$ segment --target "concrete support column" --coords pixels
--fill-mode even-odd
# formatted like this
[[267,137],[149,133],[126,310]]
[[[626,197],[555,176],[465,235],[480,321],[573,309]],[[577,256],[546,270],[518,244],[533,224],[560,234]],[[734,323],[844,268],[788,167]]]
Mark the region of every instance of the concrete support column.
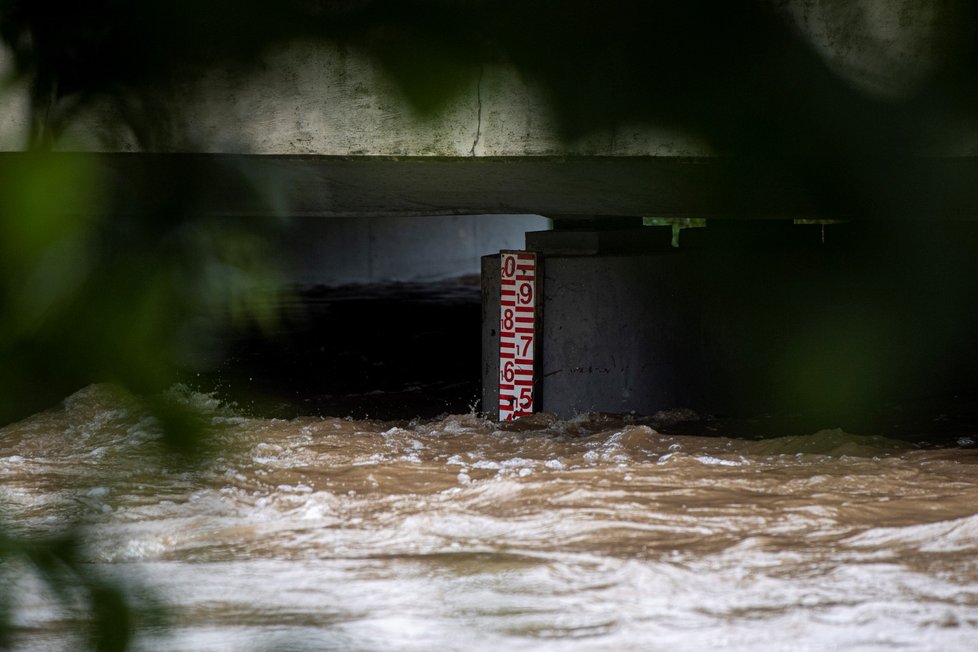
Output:
[[[945,392],[978,390],[978,262],[970,256],[978,242],[978,227],[953,222],[923,229],[911,225],[796,225],[789,222],[740,223],[721,222],[683,232],[679,249],[670,246],[670,229],[646,228],[600,231],[557,231],[526,235],[529,248],[537,250],[543,261],[542,337],[537,372],[540,410],[565,418],[587,411],[652,414],[661,409],[685,407],[720,415],[748,415],[771,411],[834,410],[842,414],[870,405]],[[483,258],[483,406],[495,406],[498,371],[498,256]]]

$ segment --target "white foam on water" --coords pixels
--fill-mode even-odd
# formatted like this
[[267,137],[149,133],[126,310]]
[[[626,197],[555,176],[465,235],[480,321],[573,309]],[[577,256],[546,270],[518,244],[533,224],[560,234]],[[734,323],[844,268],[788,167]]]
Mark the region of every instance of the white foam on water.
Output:
[[[179,607],[173,630],[141,632],[137,650],[254,650],[269,649],[442,650],[972,650],[978,611],[978,466],[954,457],[888,451],[877,456],[872,441],[834,431],[775,443],[665,436],[646,426],[612,424],[592,415],[565,422],[541,418],[538,429],[510,430],[467,415],[408,425],[345,421],[242,419],[204,397],[184,396],[214,412],[228,447],[195,470],[162,469],[143,450],[155,446],[151,423],[98,388],[72,396],[63,414],[41,416],[3,434],[32,451],[0,448],[0,499],[17,528],[47,531],[74,519],[82,525],[90,568],[105,575],[148,586]],[[58,602],[29,574],[18,585],[18,625],[37,634],[23,649],[70,649],[72,639],[60,631]]]

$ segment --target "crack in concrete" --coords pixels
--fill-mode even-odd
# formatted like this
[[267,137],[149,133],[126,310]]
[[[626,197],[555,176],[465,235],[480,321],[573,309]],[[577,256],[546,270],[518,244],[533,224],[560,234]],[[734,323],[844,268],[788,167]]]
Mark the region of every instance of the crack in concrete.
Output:
[[481,89],[485,67],[481,66],[477,86],[477,105],[478,109],[477,116],[477,129],[474,140],[470,149],[470,156],[475,157],[476,155],[476,148],[481,138],[482,110],[482,102]]

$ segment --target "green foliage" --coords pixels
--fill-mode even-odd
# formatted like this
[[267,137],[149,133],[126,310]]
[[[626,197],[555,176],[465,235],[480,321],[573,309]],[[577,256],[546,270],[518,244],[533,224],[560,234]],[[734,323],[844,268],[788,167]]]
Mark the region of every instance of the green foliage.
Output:
[[[198,212],[193,194],[184,194],[158,214],[134,218],[120,214],[99,191],[104,186],[98,172],[78,157],[33,153],[6,165],[0,179],[0,374],[0,425],[44,409],[81,387],[96,382],[111,381],[136,393],[136,400],[157,420],[174,463],[191,464],[209,450],[212,428],[191,405],[159,392],[173,383],[179,370],[216,363],[212,345],[227,328],[256,322],[271,329],[278,282],[266,225],[211,217]],[[138,623],[159,622],[162,608],[97,575],[83,558],[77,530],[50,539],[22,538],[8,534],[0,525],[0,648],[15,643],[10,625],[17,592],[7,590],[14,569],[31,569],[86,630],[89,649],[111,651],[128,649]]]
[[12,648],[17,642],[17,633],[11,624],[12,600],[17,592],[16,574],[26,568],[31,569],[74,619],[85,624],[84,639],[90,649],[96,652],[120,652],[129,648],[137,626],[160,627],[167,623],[166,612],[161,602],[143,588],[135,590],[102,577],[87,564],[82,549],[82,539],[76,531],[49,538],[18,538],[7,533],[0,521],[0,583],[5,587],[0,597],[0,649]]
[[[0,157],[0,426],[42,410],[90,383],[110,382],[126,389],[159,425],[170,464],[192,464],[211,449],[212,427],[193,407],[163,392],[182,370],[206,368],[220,360],[215,344],[227,329],[253,324],[273,329],[275,298],[281,284],[275,260],[276,209],[270,205],[267,219],[219,217],[205,210],[201,199],[205,181],[179,169],[164,188],[150,179],[124,192],[162,197],[151,209],[133,216],[124,195],[109,182],[110,171],[94,157],[47,152],[78,106],[107,93],[123,103],[164,72],[164,64],[142,39],[155,30],[144,22],[144,33],[128,33],[115,22],[121,13],[147,21],[162,4],[102,2],[111,12],[100,17],[89,4],[0,2],[0,34],[14,51],[19,73],[31,82],[35,150]],[[100,576],[84,556],[81,533],[66,521],[62,534],[47,538],[14,533],[0,522],[0,649],[17,644],[12,625],[18,591],[10,589],[17,575],[34,574],[70,614],[89,650],[108,651],[128,650],[138,627],[165,624],[165,609],[151,595]],[[153,109],[131,115],[135,133],[152,133],[165,117]],[[113,41],[132,51],[98,55],[114,59],[98,73],[84,57]],[[261,197],[266,189],[238,169],[226,174]],[[217,48],[235,49],[234,43],[216,44]]]
[[[95,382],[113,382],[142,393],[157,392],[173,382],[179,370],[216,363],[211,348],[223,329],[251,323],[272,327],[274,300],[280,281],[274,262],[274,220],[231,219],[204,214],[197,206],[192,183],[173,189],[166,204],[157,211],[134,217],[117,208],[113,198],[99,198],[99,189],[105,187],[98,169],[81,157],[35,153],[6,164],[0,179],[0,310],[5,317],[0,324],[0,356],[6,362],[0,370],[0,424],[44,408],[82,386]],[[172,443],[184,449],[187,438],[175,435]],[[167,417],[166,423],[187,422]]]
[[672,234],[672,239],[671,243],[672,247],[677,248],[680,246],[680,234],[683,229],[696,228],[705,228],[708,222],[704,219],[690,218],[671,218],[643,217],[643,226],[666,226],[671,228]]

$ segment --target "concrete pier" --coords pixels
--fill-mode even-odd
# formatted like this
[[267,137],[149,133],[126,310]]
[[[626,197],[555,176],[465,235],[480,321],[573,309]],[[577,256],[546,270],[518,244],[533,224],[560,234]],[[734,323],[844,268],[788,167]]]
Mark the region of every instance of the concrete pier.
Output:
[[[647,227],[628,232],[555,232],[527,236],[542,258],[543,287],[541,352],[537,364],[539,410],[566,417],[585,412],[634,412],[642,415],[677,407],[730,416],[817,409],[844,415],[867,405],[976,389],[973,371],[978,361],[978,263],[971,254],[978,243],[978,229],[967,223],[945,223],[926,230],[910,224],[883,228],[870,224],[797,225],[790,222],[722,223],[682,231],[679,248],[670,247],[670,229]],[[498,370],[498,257],[483,258],[483,405],[495,405]],[[572,253],[575,240],[584,247],[583,253]]]

